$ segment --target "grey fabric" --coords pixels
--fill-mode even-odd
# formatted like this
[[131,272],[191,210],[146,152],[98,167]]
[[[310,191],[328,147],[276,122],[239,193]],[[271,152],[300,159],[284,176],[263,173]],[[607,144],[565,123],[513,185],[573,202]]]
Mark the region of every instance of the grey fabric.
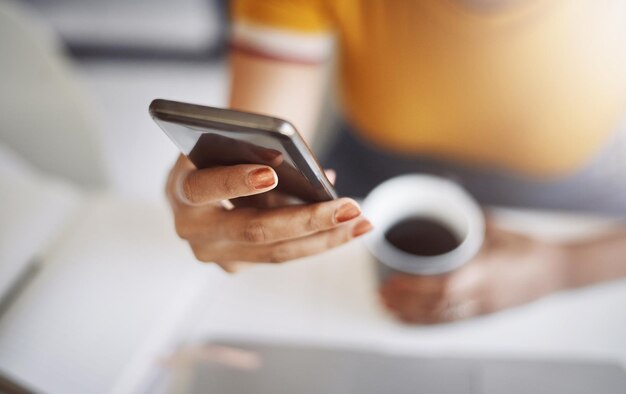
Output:
[[447,177],[457,181],[471,193],[480,203],[488,205],[579,211],[616,216],[626,216],[626,121],[615,132],[603,148],[580,169],[559,179],[543,180],[497,169],[479,168],[457,163],[447,162],[424,156],[405,156],[382,150],[359,138],[349,125],[343,125],[325,153],[321,155],[323,166],[336,170],[338,175],[336,188],[341,195],[363,197],[378,184],[394,176],[409,173],[425,173]]

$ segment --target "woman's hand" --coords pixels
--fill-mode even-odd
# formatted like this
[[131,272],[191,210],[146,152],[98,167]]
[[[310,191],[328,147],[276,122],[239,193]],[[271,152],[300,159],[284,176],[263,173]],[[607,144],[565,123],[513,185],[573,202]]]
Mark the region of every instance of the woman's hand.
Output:
[[277,176],[271,167],[260,165],[237,165],[197,170],[187,158],[181,155],[170,173],[167,184],[167,195],[174,213],[176,230],[179,236],[188,241],[196,257],[202,262],[215,262],[228,271],[232,271],[238,262],[282,262],[319,253],[340,245],[371,230],[371,224],[361,216],[360,208],[356,202],[346,198],[316,204],[273,207],[265,207],[267,201],[276,199],[262,199],[262,205],[250,207],[252,199],[248,198],[244,207],[227,208],[224,201],[247,196],[254,196],[262,193],[269,195],[278,182]]
[[493,227],[489,225],[487,230],[485,244],[473,261],[451,273],[435,276],[423,276],[397,275],[390,278],[380,289],[383,302],[400,320],[410,323],[431,324],[455,321],[493,312],[529,302],[562,288],[566,287],[567,254],[564,246],[546,243],[539,240]]

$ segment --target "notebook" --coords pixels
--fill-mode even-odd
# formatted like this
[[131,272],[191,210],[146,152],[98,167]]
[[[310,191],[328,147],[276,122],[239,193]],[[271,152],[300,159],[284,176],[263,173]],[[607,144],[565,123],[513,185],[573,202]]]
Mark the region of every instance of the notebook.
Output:
[[[199,292],[207,286],[209,274],[215,267],[198,264],[184,243],[173,234],[171,215],[166,206],[130,202],[103,195],[84,194],[71,185],[8,165],[0,170],[0,289],[4,307],[0,319],[0,376],[33,391],[55,393],[88,393],[129,392],[143,379],[143,375],[169,346]],[[39,268],[32,271],[33,261]]]

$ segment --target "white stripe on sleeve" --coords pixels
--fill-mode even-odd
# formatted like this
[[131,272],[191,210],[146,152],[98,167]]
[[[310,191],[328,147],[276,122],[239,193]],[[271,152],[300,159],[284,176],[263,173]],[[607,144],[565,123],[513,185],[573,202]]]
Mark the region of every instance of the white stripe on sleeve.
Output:
[[296,61],[311,63],[316,63],[321,62],[328,58],[332,51],[333,47],[333,36],[331,32],[308,33],[302,33],[273,28],[264,27],[244,22],[236,22],[233,26],[231,34],[233,44],[237,47],[250,50],[267,56]]

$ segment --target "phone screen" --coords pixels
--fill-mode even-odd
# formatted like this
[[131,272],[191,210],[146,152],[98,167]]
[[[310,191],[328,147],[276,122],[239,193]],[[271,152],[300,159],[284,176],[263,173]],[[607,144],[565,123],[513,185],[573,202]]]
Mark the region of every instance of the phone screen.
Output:
[[337,197],[325,176],[312,157],[307,158],[294,139],[280,133],[229,126],[227,130],[223,130],[201,126],[185,124],[154,118],[159,125],[198,169],[239,164],[260,164],[270,166],[276,171],[278,178],[278,184],[275,190],[292,197],[301,202],[316,202],[327,201]]

